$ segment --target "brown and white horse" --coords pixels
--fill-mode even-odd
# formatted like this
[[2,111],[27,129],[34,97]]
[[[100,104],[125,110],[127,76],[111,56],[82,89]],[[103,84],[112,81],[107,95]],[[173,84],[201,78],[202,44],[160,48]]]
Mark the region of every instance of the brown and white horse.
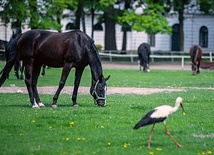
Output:
[[200,64],[203,52],[202,53],[202,49],[201,47],[197,45],[193,45],[190,49],[191,62],[192,68],[192,73],[193,75],[200,74],[200,70],[199,67],[200,69]]

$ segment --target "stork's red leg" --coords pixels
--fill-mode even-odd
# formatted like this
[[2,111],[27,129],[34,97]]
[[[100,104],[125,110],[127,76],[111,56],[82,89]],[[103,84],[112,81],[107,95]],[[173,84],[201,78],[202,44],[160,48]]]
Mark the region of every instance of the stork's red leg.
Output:
[[150,148],[150,143],[152,136],[152,134],[155,124],[154,124],[151,129],[150,132],[150,134],[148,142],[148,148]]
[[166,134],[174,141],[177,146],[178,147],[182,147],[182,145],[177,142],[170,133],[167,128],[165,124],[163,122],[166,132]]

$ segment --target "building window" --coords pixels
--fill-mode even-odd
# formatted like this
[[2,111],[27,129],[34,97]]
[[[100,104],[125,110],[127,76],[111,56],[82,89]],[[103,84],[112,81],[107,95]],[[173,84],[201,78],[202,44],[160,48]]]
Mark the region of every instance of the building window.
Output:
[[155,34],[148,34],[148,43],[151,45],[149,46],[155,47]]
[[75,29],[75,24],[73,23],[68,23],[66,26],[66,30],[70,30]]
[[97,25],[96,23],[93,27],[94,31],[103,31],[103,29],[102,25],[97,23]]
[[199,36],[199,45],[202,47],[208,47],[208,30],[206,26],[202,26],[200,29]]

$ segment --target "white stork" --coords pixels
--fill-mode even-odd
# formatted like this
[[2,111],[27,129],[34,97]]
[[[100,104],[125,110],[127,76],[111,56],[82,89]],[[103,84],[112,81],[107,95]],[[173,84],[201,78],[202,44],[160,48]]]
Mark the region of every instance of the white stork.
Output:
[[183,98],[179,97],[176,99],[175,106],[176,107],[172,107],[167,105],[159,106],[150,111],[135,125],[134,129],[137,129],[144,126],[148,125],[153,124],[152,128],[151,129],[149,138],[148,143],[148,148],[150,148],[150,142],[152,137],[152,133],[155,125],[155,123],[163,122],[164,128],[165,126],[166,133],[175,143],[177,146],[178,147],[182,147],[172,136],[169,132],[166,126],[166,121],[167,117],[177,111],[180,105],[181,105],[183,111],[184,113],[184,109],[182,103],[182,99]]

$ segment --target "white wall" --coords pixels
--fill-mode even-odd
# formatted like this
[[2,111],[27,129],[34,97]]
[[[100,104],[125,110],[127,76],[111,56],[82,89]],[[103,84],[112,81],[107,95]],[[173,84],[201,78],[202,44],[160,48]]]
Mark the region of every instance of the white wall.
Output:
[[[184,51],[189,51],[190,46],[193,44],[199,44],[199,30],[201,26],[206,26],[208,29],[209,36],[208,37],[209,42],[208,43],[208,47],[203,50],[214,51],[214,16],[190,15],[185,17],[184,24]],[[146,33],[142,32],[141,32],[132,31],[127,33],[127,50],[131,50],[136,51],[139,45],[143,42],[148,42],[148,37]],[[153,50],[170,51],[171,51],[171,35],[157,34],[156,37],[155,47],[150,48]],[[5,28],[0,22],[0,39],[9,41],[11,34],[12,36],[12,32],[10,24],[7,26],[7,28],[5,32]],[[103,31],[94,31],[94,38],[95,44],[101,44],[104,50],[104,31],[105,27],[103,23],[102,25],[103,27]],[[117,49],[121,51],[122,45],[122,40],[123,34],[121,30],[121,26],[120,25],[116,25],[116,37]],[[91,35],[91,17],[86,15],[85,20],[86,28],[86,32],[90,37]],[[173,17],[168,17],[167,20],[169,21],[169,25],[173,26],[174,24],[178,24],[178,17],[176,16],[171,16]],[[61,22],[63,25],[62,31],[64,31],[66,26],[69,22],[73,22],[68,18],[67,19],[63,19]],[[26,28],[21,31],[24,32],[28,30],[27,26]],[[96,23],[96,18],[95,16],[95,22],[93,23]]]

